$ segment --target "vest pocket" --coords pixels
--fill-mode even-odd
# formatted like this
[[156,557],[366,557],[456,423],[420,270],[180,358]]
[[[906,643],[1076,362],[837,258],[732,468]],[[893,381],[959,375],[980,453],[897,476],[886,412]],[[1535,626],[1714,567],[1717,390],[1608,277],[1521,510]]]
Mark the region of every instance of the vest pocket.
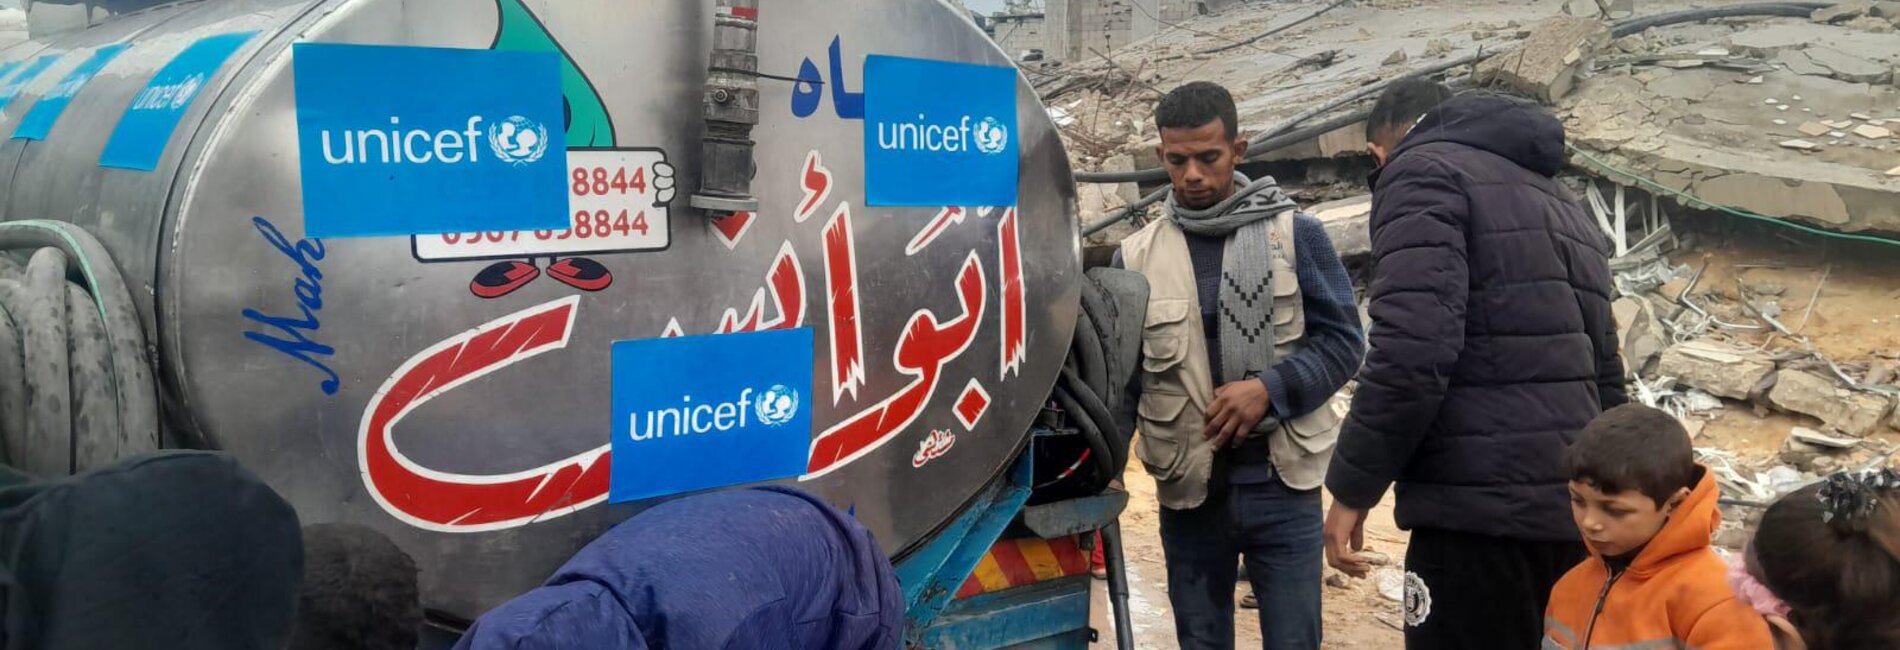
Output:
[[1140,421],[1140,435],[1136,451],[1149,473],[1158,481],[1178,480],[1186,471],[1184,460],[1189,447],[1180,437],[1187,435],[1200,435],[1199,431],[1186,431],[1187,418],[1183,416],[1190,398],[1184,394],[1144,391],[1138,403],[1138,414]]
[[1147,373],[1160,374],[1177,368],[1185,360],[1187,345],[1186,321],[1192,306],[1185,300],[1174,299],[1154,301],[1150,303],[1143,334],[1142,367]]
[[1348,402],[1336,395],[1324,405],[1310,413],[1287,422],[1286,430],[1289,438],[1298,448],[1309,454],[1321,453],[1334,447],[1344,419],[1344,412],[1348,407]]

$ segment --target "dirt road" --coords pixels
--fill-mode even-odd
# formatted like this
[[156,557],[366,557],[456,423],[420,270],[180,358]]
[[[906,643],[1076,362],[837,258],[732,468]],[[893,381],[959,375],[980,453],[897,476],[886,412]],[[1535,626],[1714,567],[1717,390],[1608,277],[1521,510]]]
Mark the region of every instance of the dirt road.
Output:
[[[1131,593],[1131,614],[1137,647],[1145,650],[1177,648],[1172,611],[1168,602],[1165,565],[1158,531],[1157,506],[1154,481],[1141,471],[1139,463],[1133,463],[1125,476],[1131,501],[1120,519],[1126,545]],[[1370,580],[1346,580],[1345,587],[1323,587],[1324,649],[1395,649],[1401,647],[1399,602],[1383,598],[1376,587],[1377,574]],[[1375,509],[1367,530],[1367,547],[1396,559],[1404,557],[1406,534],[1396,528],[1388,504]],[[1096,582],[1093,625],[1103,637],[1093,648],[1115,648],[1114,637],[1105,582]],[[1258,619],[1253,610],[1237,610],[1237,649],[1260,648],[1261,634]],[[1397,576],[1398,567],[1381,568],[1388,576]],[[1244,585],[1236,585],[1235,600],[1245,593]]]

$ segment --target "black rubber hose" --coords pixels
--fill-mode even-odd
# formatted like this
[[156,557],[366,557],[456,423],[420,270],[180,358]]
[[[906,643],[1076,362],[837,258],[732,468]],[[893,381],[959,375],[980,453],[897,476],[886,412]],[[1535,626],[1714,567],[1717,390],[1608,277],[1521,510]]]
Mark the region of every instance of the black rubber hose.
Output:
[[1093,430],[1085,430],[1084,434],[1099,439],[1100,443],[1110,454],[1105,459],[1106,477],[1110,479],[1118,477],[1127,460],[1127,449],[1108,437],[1108,433],[1115,424],[1114,417],[1100,396],[1077,376],[1071,368],[1063,367],[1060,384],[1088,419]]
[[1090,455],[1106,480],[1117,476],[1113,450],[1100,429],[1072,393],[1068,384],[1060,380],[1051,395],[1081,433],[1092,453]]
[[159,448],[159,422],[155,383],[146,354],[144,334],[127,285],[98,240],[79,227],[62,222],[31,220],[0,223],[0,251],[33,251],[25,270],[12,263],[0,264],[0,358],[0,432],[7,463],[33,474],[46,477],[61,476]]
[[8,278],[0,270],[0,463],[14,465],[16,461],[12,455],[15,450],[7,442],[6,432],[23,432],[26,427],[26,381],[19,328],[11,314],[17,310],[9,306],[12,294],[19,286],[16,280]]
[[65,281],[65,254],[56,249],[40,249],[30,257],[23,285],[26,308],[23,344],[26,366],[29,424],[22,447],[25,471],[42,476],[61,476],[71,473],[71,391]]
[[72,404],[71,471],[108,465],[119,458],[120,419],[107,334],[102,320],[83,289],[68,282],[66,303],[69,321],[69,373]]
[[1612,36],[1619,38],[1639,33],[1652,28],[1684,23],[1729,17],[1766,16],[1808,17],[1817,9],[1831,6],[1832,3],[1777,2],[1771,3],[1740,5],[1688,10],[1631,19],[1616,24],[1612,30]]
[[1104,558],[1108,571],[1109,591],[1116,632],[1118,650],[1135,650],[1135,643],[1129,603],[1130,595],[1126,572],[1126,554],[1118,522],[1101,529]]

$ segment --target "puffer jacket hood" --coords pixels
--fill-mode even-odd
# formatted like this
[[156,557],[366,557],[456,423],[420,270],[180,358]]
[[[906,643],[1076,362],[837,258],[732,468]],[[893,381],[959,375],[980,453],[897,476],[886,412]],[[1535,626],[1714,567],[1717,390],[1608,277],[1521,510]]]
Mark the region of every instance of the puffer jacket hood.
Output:
[[1621,572],[1613,572],[1598,550],[1591,547],[1592,556],[1566,574],[1554,588],[1546,613],[1544,649],[1579,650],[1584,648],[1687,647],[1703,650],[1766,650],[1774,646],[1762,618],[1736,598],[1726,579],[1727,564],[1710,549],[1710,539],[1721,519],[1717,506],[1718,491],[1711,471],[1699,466],[1700,480],[1662,529]]
[[1508,159],[1520,166],[1547,177],[1553,177],[1565,164],[1565,132],[1563,126],[1548,110],[1529,100],[1491,93],[1467,93],[1448,100],[1426,115],[1400,143],[1393,155],[1394,159],[1408,150],[1433,143],[1448,142],[1488,151]]

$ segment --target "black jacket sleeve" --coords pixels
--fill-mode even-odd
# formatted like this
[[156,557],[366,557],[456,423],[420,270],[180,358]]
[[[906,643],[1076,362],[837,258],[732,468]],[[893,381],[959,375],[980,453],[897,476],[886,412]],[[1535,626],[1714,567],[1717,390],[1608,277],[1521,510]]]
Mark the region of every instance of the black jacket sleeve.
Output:
[[1625,381],[1625,367],[1619,351],[1619,338],[1613,310],[1606,309],[1588,329],[1594,347],[1596,358],[1598,396],[1601,409],[1606,411],[1629,402]]
[[1464,329],[1469,285],[1466,228],[1469,213],[1466,193],[1454,171],[1428,155],[1400,157],[1382,175],[1387,182],[1378,188],[1370,225],[1374,264],[1370,293],[1369,353],[1325,483],[1341,504],[1362,509],[1374,506],[1401,473],[1436,418],[1464,344]]

